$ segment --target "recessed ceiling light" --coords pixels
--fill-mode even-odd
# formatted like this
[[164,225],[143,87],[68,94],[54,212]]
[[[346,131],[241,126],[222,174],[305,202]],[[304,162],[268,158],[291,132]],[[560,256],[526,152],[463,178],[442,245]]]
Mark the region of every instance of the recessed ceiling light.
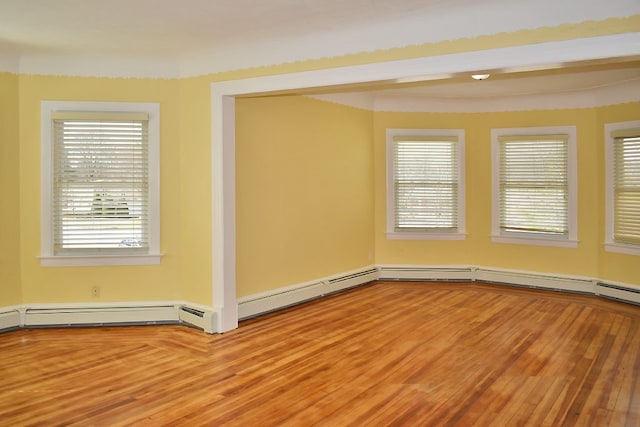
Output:
[[484,80],[491,76],[489,75],[491,74],[475,74],[471,76],[471,77],[476,80]]

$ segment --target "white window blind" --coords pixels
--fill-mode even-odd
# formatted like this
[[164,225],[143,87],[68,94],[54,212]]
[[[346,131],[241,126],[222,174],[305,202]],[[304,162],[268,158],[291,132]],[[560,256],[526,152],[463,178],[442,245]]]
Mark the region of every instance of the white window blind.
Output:
[[635,244],[640,244],[640,129],[628,129],[630,130],[617,131],[613,133],[614,142],[613,153],[614,200],[613,227],[613,240],[618,243]]
[[499,224],[500,232],[513,234],[530,233],[548,236],[568,237],[569,232],[568,139],[568,135],[542,135],[508,136],[499,136]]
[[53,112],[53,175],[52,210],[53,254],[147,252],[149,248],[149,160],[148,115],[144,113],[96,112]]
[[458,228],[458,200],[459,182],[457,137],[394,137],[394,159],[395,231],[419,231],[456,232]]

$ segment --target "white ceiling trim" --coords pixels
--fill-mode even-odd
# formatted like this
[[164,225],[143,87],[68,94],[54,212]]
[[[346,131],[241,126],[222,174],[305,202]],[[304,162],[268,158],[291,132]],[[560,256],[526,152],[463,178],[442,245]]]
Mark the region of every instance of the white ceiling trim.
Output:
[[25,55],[17,62],[17,69],[7,71],[22,74],[91,77],[124,78],[148,78],[171,79],[180,77],[179,67],[175,59],[123,57],[92,55],[88,56],[70,55]]

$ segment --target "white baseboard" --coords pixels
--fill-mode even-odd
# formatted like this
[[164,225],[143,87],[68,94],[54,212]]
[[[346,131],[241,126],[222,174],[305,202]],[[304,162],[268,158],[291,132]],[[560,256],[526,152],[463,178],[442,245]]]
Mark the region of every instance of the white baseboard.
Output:
[[475,270],[474,280],[477,281],[538,288],[578,293],[595,294],[595,283],[593,279],[584,277],[539,273],[526,271],[499,269],[484,267],[477,267]]
[[441,266],[435,265],[431,266],[419,265],[379,265],[379,280],[409,280],[432,281],[445,281],[449,280],[466,281],[473,281],[476,267],[466,266],[451,265]]
[[604,281],[594,278],[579,276],[546,273],[475,266],[443,266],[421,265],[379,265],[379,280],[413,280],[428,281],[465,280],[553,290],[567,292],[587,294],[605,297],[629,303],[640,305],[640,285],[608,281]]
[[151,306],[122,306],[114,305],[92,306],[58,307],[29,306],[24,311],[24,327],[61,326],[136,324],[178,323],[178,318],[175,306],[171,304]]
[[0,331],[3,331],[15,329],[21,327],[22,323],[20,309],[16,306],[11,307],[0,307]]
[[615,282],[604,282],[600,281],[596,283],[595,290],[597,295],[604,297],[632,303],[640,305],[640,285],[635,286],[623,283]]
[[217,314],[213,308],[182,301],[162,301],[158,302],[93,303],[47,304],[39,304],[5,307],[0,307],[0,331],[4,331],[24,327],[54,327],[79,326],[136,325],[165,324],[175,324],[182,323],[197,327],[208,333],[215,333],[215,322]]
[[311,281],[238,298],[239,319],[245,319],[269,312],[287,307],[343,290],[370,282],[378,279],[378,269],[374,266],[370,266],[342,273]]
[[[238,298],[239,319],[245,319],[377,280],[464,281],[476,281],[589,294],[640,305],[640,285],[609,281],[585,277],[543,273],[487,267],[450,265],[382,265],[365,267],[315,280]],[[216,333],[217,310],[211,307],[182,301],[163,301],[159,302],[40,304],[0,307],[0,332],[23,327],[142,324],[183,323],[197,327],[208,333]]]

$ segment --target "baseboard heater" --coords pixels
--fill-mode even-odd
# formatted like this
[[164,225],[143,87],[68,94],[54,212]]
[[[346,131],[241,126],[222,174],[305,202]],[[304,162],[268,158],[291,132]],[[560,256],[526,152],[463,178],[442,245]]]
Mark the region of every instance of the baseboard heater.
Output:
[[398,266],[380,266],[379,279],[384,280],[423,281],[470,281],[474,280],[475,267],[442,267]]
[[138,306],[136,307],[99,307],[67,308],[26,308],[24,322],[25,327],[82,326],[125,325],[156,324],[174,324],[178,321],[174,306]]
[[539,273],[534,273],[519,271],[511,271],[487,268],[478,268],[475,275],[475,280],[479,282],[502,284],[559,291],[584,294],[595,294],[593,279],[588,278],[554,275]]
[[340,276],[327,280],[327,293],[331,293],[347,289],[377,280],[379,276],[379,272],[377,268],[373,268],[351,274],[347,274],[343,276]]
[[216,314],[207,310],[203,310],[187,306],[178,306],[178,317],[180,322],[202,329],[205,333],[213,334],[216,328]]
[[347,272],[312,281],[280,288],[265,292],[238,298],[239,319],[246,319],[288,307],[317,298],[371,282],[378,279],[378,269],[374,267],[368,267],[361,270]]
[[471,266],[449,266],[381,265],[379,275],[379,280],[433,281],[456,281],[465,280],[505,285],[583,294],[594,295],[629,303],[640,305],[640,287],[621,283],[604,282],[588,277],[558,275],[523,271]]
[[596,282],[596,291],[597,295],[607,298],[630,303],[640,305],[640,289],[635,289],[625,286],[616,284],[601,282]]
[[21,324],[20,313],[17,309],[4,312],[0,313],[0,332],[4,332],[20,328]]

